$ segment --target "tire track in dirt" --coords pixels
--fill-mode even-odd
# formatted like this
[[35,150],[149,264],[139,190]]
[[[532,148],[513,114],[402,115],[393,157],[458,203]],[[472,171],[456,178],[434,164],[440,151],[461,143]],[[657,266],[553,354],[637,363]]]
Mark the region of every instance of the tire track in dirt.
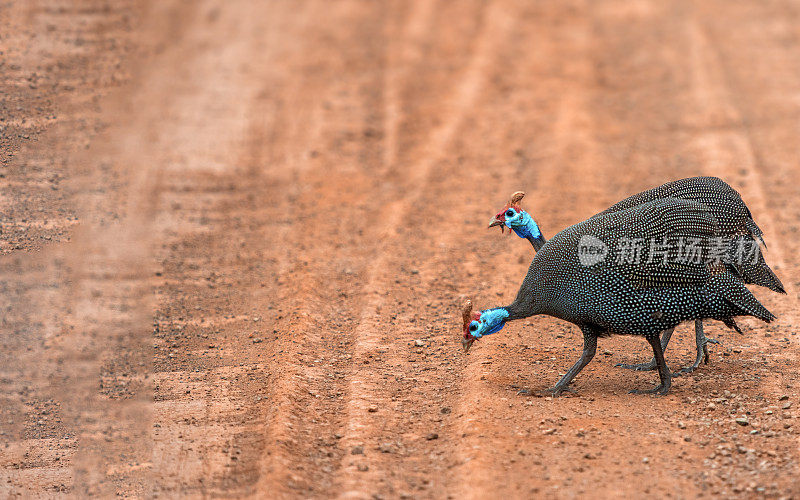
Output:
[[[165,19],[180,19],[181,25],[177,41],[164,51],[138,76],[144,82],[129,98],[139,106],[126,115],[126,123],[115,122],[113,133],[119,148],[110,152],[111,161],[130,172],[122,199],[134,216],[123,217],[122,227],[127,230],[146,229],[147,233],[135,236],[131,243],[140,250],[139,266],[142,272],[150,271],[154,244],[175,228],[171,226],[160,205],[162,196],[171,194],[167,188],[177,174],[183,177],[181,188],[185,194],[197,190],[196,183],[211,172],[223,170],[227,165],[217,151],[236,148],[237,136],[245,124],[237,121],[253,90],[227,77],[238,73],[236,54],[250,54],[250,48],[228,38],[225,52],[203,43],[218,30],[227,31],[226,24],[232,20],[208,2],[194,5],[191,13],[175,4],[159,6]],[[237,415],[222,405],[209,420],[202,415],[202,408],[214,408],[198,395],[205,390],[201,379],[190,385],[196,401],[188,405],[172,404],[170,390],[187,387],[181,372],[175,369],[183,362],[180,356],[172,357],[166,371],[157,357],[151,392],[155,389],[156,403],[148,405],[155,422],[155,433],[148,429],[146,442],[151,449],[150,461],[133,461],[124,455],[122,464],[100,470],[121,493],[146,495],[177,490],[192,491],[196,488],[197,466],[180,453],[191,446],[177,446],[177,454],[164,453],[163,436],[191,443],[194,436],[192,428],[214,433],[223,441],[241,430],[236,419]],[[170,344],[176,347],[192,328],[184,329],[186,312],[181,289],[172,289],[176,293],[169,304],[177,314],[168,323],[177,330],[168,330]],[[206,454],[203,470],[212,489],[219,470],[227,464],[215,454],[215,441],[211,440],[200,449]],[[211,372],[206,390],[213,388],[218,391],[217,400],[225,401],[233,384],[221,382],[232,373],[224,367],[216,373]],[[132,352],[140,350],[147,359],[151,353],[150,341],[141,346],[125,345]],[[210,124],[202,123],[203,113],[214,114],[217,119]],[[213,200],[213,189],[197,197],[199,201]],[[157,215],[162,225],[156,233],[150,232]],[[165,324],[155,321],[156,336]],[[177,466],[181,474],[177,480],[171,473]],[[143,318],[140,328],[155,324]],[[145,282],[148,288],[153,286],[152,273]],[[212,138],[218,149],[212,150],[207,147]],[[193,426],[180,430],[183,422],[193,422]],[[241,4],[230,8],[242,14]],[[214,426],[220,420],[229,424],[224,427]],[[214,104],[220,100],[228,104],[225,108]],[[246,33],[249,27],[240,23],[239,28]],[[241,100],[231,99],[233,94],[246,97]],[[236,273],[232,273],[231,281],[237,281]],[[143,339],[150,340],[151,329]],[[191,222],[186,229],[191,233],[193,228]],[[203,75],[203,79],[195,79],[192,75]],[[185,256],[191,258],[191,251],[185,251]],[[214,326],[213,315],[207,320]],[[195,148],[189,138],[198,142]]]
[[[193,44],[182,44],[194,33],[177,29],[167,36],[175,43],[138,74],[138,87],[136,91],[108,103],[110,116],[125,116],[127,121],[112,120],[112,126],[103,137],[106,146],[89,151],[87,160],[100,171],[108,164],[121,175],[122,184],[116,191],[88,197],[86,205],[86,232],[75,239],[77,247],[101,256],[87,258],[85,253],[74,255],[79,270],[84,265],[90,274],[83,279],[77,271],[78,288],[87,286],[93,296],[109,294],[108,289],[119,290],[120,297],[109,306],[112,310],[123,307],[131,308],[137,315],[129,321],[102,333],[110,338],[99,346],[97,362],[101,364],[101,388],[114,400],[121,391],[121,401],[98,406],[101,412],[96,418],[86,417],[90,434],[83,441],[74,462],[74,481],[79,494],[110,494],[114,492],[144,496],[166,484],[152,485],[152,463],[147,460],[154,451],[150,431],[153,414],[153,389],[148,380],[151,369],[150,350],[152,251],[158,236],[150,229],[158,211],[164,172],[188,159],[185,152],[173,146],[179,135],[198,124],[180,111],[194,105],[202,109],[203,88],[186,82],[187,71],[204,71]],[[193,24],[195,14],[208,13],[208,6],[198,5],[192,13],[174,4],[163,4],[153,11],[147,29],[155,29],[165,21],[179,16],[184,26]],[[104,211],[113,206],[119,213],[119,223],[108,229],[102,227]],[[93,192],[96,180],[90,176],[75,178],[83,190]],[[89,393],[96,391],[96,370],[85,370]],[[76,315],[77,325],[94,323],[91,315]],[[126,287],[118,287],[127,268],[133,284]],[[79,310],[84,297],[88,292],[73,294]],[[217,132],[216,139],[224,144],[229,137]],[[117,330],[131,332],[114,340]],[[92,273],[103,273],[93,281]],[[80,408],[76,401],[69,406]]]
[[[386,18],[387,27],[386,32],[385,65],[383,87],[384,97],[383,152],[382,169],[387,172],[396,167],[399,148],[399,131],[402,114],[402,103],[401,84],[409,80],[411,68],[415,67],[413,63],[421,57],[421,43],[429,29],[437,3],[435,0],[425,2],[408,2],[406,6],[410,9],[409,18],[403,26],[397,27],[400,16],[389,14]],[[394,2],[388,10],[391,14],[398,9],[398,3]]]
[[[318,112],[324,93],[312,101],[305,96],[316,95],[317,75],[300,85],[286,78],[284,69],[303,47],[304,40],[317,41],[303,32],[317,23],[311,17],[313,4],[291,14],[289,4],[266,13],[245,2],[216,11],[215,24],[246,18],[252,21],[235,29],[242,35],[234,40],[208,34],[225,47],[225,65],[247,67],[251,53],[263,53],[264,60],[250,67],[252,72],[231,83],[216,86],[222,102],[240,102],[248,113],[227,113],[232,125],[249,129],[237,159],[220,161],[218,177],[207,178],[189,168],[197,161],[186,161],[185,181],[177,182],[169,201],[186,207],[174,226],[194,228],[181,236],[170,257],[175,286],[167,287],[161,315],[178,334],[166,363],[158,384],[164,401],[157,407],[163,420],[156,437],[163,493],[254,494],[258,490],[264,451],[279,452],[286,412],[298,403],[294,400],[304,384],[291,384],[301,354],[295,346],[297,338],[273,334],[290,330],[291,324],[318,326],[320,297],[312,292],[316,283],[304,274],[308,261],[293,255],[291,248],[302,248],[302,239],[314,234],[294,231],[287,216],[304,204],[299,172],[307,162],[305,147],[316,142],[320,128],[300,126],[304,120]],[[202,194],[205,189],[217,194],[215,202],[204,207]],[[224,76],[228,72],[224,67],[203,72],[208,76]],[[187,315],[200,318],[187,324],[173,318]],[[281,204],[264,206],[265,200],[281,200]],[[200,359],[182,359],[187,351]],[[186,268],[181,261],[187,259],[196,263]],[[175,451],[175,440],[186,443]],[[294,310],[281,309],[286,304],[293,304]],[[279,293],[273,284],[285,285]],[[205,30],[201,23],[194,30]],[[288,43],[277,43],[284,36]],[[188,368],[175,371],[176,365]]]
[[[383,54],[377,50],[384,42],[384,27],[374,19],[386,19],[379,8],[363,10],[354,2],[318,9],[309,26],[351,24],[354,30],[344,33],[320,33],[309,42],[326,44],[330,53],[318,73],[306,77],[304,84],[312,81],[317,88],[296,88],[297,96],[319,95],[319,104],[310,114],[320,119],[316,134],[293,142],[285,152],[285,159],[269,169],[296,168],[290,161],[312,148],[312,155],[301,158],[301,172],[293,181],[302,188],[289,198],[279,197],[277,211],[292,229],[277,247],[286,254],[281,263],[277,282],[282,292],[276,296],[277,309],[287,318],[274,324],[282,338],[276,364],[274,413],[269,415],[267,438],[270,448],[259,464],[260,478],[255,490],[264,494],[288,496],[299,494],[329,495],[337,463],[341,454],[335,434],[339,428],[345,387],[344,375],[350,359],[349,332],[360,298],[359,278],[369,254],[369,235],[362,229],[361,213],[339,203],[343,195],[357,207],[370,206],[370,192],[360,190],[360,186],[372,184],[368,170],[380,162],[380,126],[384,116],[373,111],[380,106],[381,94],[373,92],[383,75]],[[309,119],[288,106],[284,118],[289,123],[303,123]],[[372,41],[362,53],[354,54],[342,49],[365,40]],[[318,247],[337,248],[335,256],[326,252],[321,260],[315,252]],[[353,148],[356,139],[364,144]]]
[[[272,311],[278,292],[269,284],[286,272],[288,256],[265,246],[265,242],[282,241],[290,231],[285,207],[265,207],[259,200],[298,199],[297,171],[264,168],[272,162],[284,164],[289,153],[272,147],[273,142],[292,144],[307,142],[306,134],[314,134],[314,128],[300,129],[287,118],[297,113],[304,117],[307,106],[296,98],[304,86],[286,92],[287,105],[270,108],[270,94],[288,87],[268,64],[254,67],[259,85],[247,91],[231,88],[231,94],[248,95],[247,138],[219,174],[210,175],[189,170],[177,173],[165,193],[164,205],[172,205],[175,219],[166,224],[179,230],[166,256],[160,316],[168,335],[160,347],[169,348],[168,359],[160,358],[163,371],[157,381],[159,427],[156,433],[156,453],[162,478],[161,491],[173,493],[201,492],[205,494],[252,494],[259,477],[259,463],[268,442],[266,427],[282,396],[279,383],[283,364],[293,362],[291,355],[275,356],[283,346],[270,331],[278,326]],[[242,40],[251,39],[243,55],[264,46],[277,47],[274,41],[283,31],[251,25],[252,33],[268,33],[267,38],[245,33]],[[217,15],[238,17],[235,10]],[[299,28],[293,24],[284,27],[285,32]],[[275,53],[267,61],[278,63]],[[275,22],[283,18],[276,11]]]
[[[12,305],[12,318],[17,313],[28,314],[27,355],[36,358],[29,366],[36,367],[37,375],[26,379],[26,395],[32,410],[43,412],[37,423],[26,423],[26,436],[59,435],[62,445],[32,463],[22,457],[11,465],[20,471],[2,483],[14,493],[40,494],[44,492],[111,493],[105,466],[112,469],[122,457],[141,460],[147,452],[147,390],[142,388],[148,361],[137,354],[113,356],[122,348],[135,348],[142,343],[148,295],[143,291],[140,238],[141,224],[150,211],[146,207],[136,206],[129,226],[79,227],[71,231],[72,244],[52,246],[34,257],[12,256],[21,266],[3,278],[12,282],[33,279],[39,282],[26,302]],[[48,25],[48,34],[35,44],[47,58],[58,58],[58,74],[69,75],[72,65],[83,65],[78,81],[93,84],[61,103],[66,117],[41,138],[40,149],[30,147],[20,154],[18,170],[23,174],[29,161],[37,172],[54,171],[56,181],[67,177],[66,187],[53,184],[52,189],[66,194],[41,197],[37,216],[57,229],[65,212],[90,219],[92,207],[75,193],[85,186],[70,176],[78,171],[74,164],[87,159],[86,153],[75,153],[95,137],[103,117],[93,109],[85,109],[85,102],[114,86],[108,67],[118,54],[101,50],[118,43],[119,25],[127,24],[136,8],[120,3],[119,11],[95,18],[103,9],[102,2],[90,2],[77,9],[69,3],[38,2],[25,5],[26,16],[32,25]],[[58,31],[81,25],[72,34],[90,47],[76,52]],[[105,378],[107,368],[117,362],[121,365],[116,380]],[[24,207],[31,184],[16,192],[17,202]],[[84,135],[78,146],[73,136],[59,142],[59,136],[69,130]],[[106,172],[98,168],[96,181],[106,180]],[[36,449],[22,446],[23,456]],[[106,286],[110,280],[117,281],[113,290]],[[72,225],[73,217],[68,215],[66,227]],[[35,440],[27,439],[29,446],[36,447]],[[44,75],[42,84],[48,84],[48,75]],[[123,206],[118,211],[131,216]]]
[[[274,26],[254,28],[256,45],[268,49],[263,66],[269,69],[261,78],[263,87],[253,104],[250,150],[241,157],[253,187],[238,186],[230,193],[249,192],[250,201],[267,200],[278,202],[266,209],[258,204],[243,217],[222,213],[221,217],[249,220],[247,226],[238,228],[236,233],[246,236],[248,247],[264,248],[270,264],[263,272],[252,259],[220,272],[220,277],[235,276],[244,270],[255,271],[265,289],[255,286],[232,294],[226,317],[242,303],[250,305],[253,317],[265,315],[261,343],[242,346],[241,333],[248,315],[236,314],[237,324],[225,325],[216,332],[215,324],[206,325],[212,332],[215,347],[250,360],[261,356],[259,350],[270,360],[266,365],[251,365],[268,384],[259,390],[240,379],[235,387],[246,395],[230,402],[210,400],[209,415],[217,418],[209,428],[190,420],[185,427],[198,442],[210,430],[217,433],[218,416],[234,408],[245,420],[245,427],[231,428],[230,420],[225,424],[229,442],[220,447],[211,442],[183,457],[166,456],[164,461],[181,471],[181,483],[172,482],[173,491],[230,491],[236,485],[241,492],[293,492],[325,489],[326,473],[316,477],[301,471],[326,458],[327,444],[310,438],[312,429],[322,433],[318,420],[306,421],[296,418],[318,411],[321,416],[331,411],[324,404],[337,397],[335,386],[326,392],[313,385],[326,374],[310,356],[316,352],[337,359],[337,338],[319,335],[319,331],[339,322],[338,314],[347,314],[347,308],[337,311],[326,305],[336,302],[336,293],[353,293],[348,283],[355,271],[338,274],[324,262],[316,262],[303,254],[308,241],[325,241],[333,247],[351,221],[342,215],[337,228],[326,218],[342,211],[335,196],[324,199],[314,196],[320,185],[334,185],[319,168],[316,148],[332,155],[342,152],[341,160],[355,154],[342,149],[350,144],[337,144],[336,130],[331,130],[322,111],[334,93],[350,88],[347,80],[327,89],[343,62],[338,40],[321,51],[306,50],[306,45],[316,46],[327,34],[308,31],[333,18],[352,15],[352,4],[340,4],[331,12],[309,3],[297,16],[285,11],[251,17],[274,20]],[[231,377],[222,367],[200,386],[191,383],[191,394],[214,390],[217,380]],[[301,84],[285,77],[309,55],[308,67]],[[165,446],[174,441],[181,427],[175,425],[172,432],[162,432]],[[187,472],[181,464],[189,464],[194,472],[187,482]],[[339,182],[337,194],[348,192],[347,186]],[[220,308],[207,303],[200,311]],[[175,381],[171,384],[178,389],[188,384]],[[327,134],[325,146],[319,145],[322,134]],[[218,237],[205,244],[223,244]],[[306,457],[309,464],[293,459],[298,456]],[[343,25],[345,20],[331,23],[331,27]],[[329,287],[325,284],[325,277],[333,277]],[[330,63],[318,65],[328,55]],[[169,414],[181,409],[173,404]]]
[[[176,93],[183,96],[173,113],[183,125],[170,133],[163,142],[182,145],[171,149],[169,183],[161,189],[164,205],[172,207],[162,215],[162,230],[172,237],[162,256],[165,268],[156,327],[156,348],[168,351],[157,359],[160,371],[155,377],[157,403],[154,458],[159,493],[251,494],[259,475],[261,455],[267,442],[263,424],[284,395],[271,390],[269,382],[278,379],[284,366],[294,361],[290,355],[277,357],[281,346],[265,330],[276,325],[272,314],[273,288],[264,289],[277,275],[297,269],[276,261],[277,252],[264,264],[264,242],[281,241],[290,230],[285,217],[286,207],[264,208],[260,200],[274,200],[286,195],[297,202],[297,169],[264,169],[270,162],[291,163],[300,152],[289,145],[307,143],[307,134],[315,134],[314,128],[297,127],[300,120],[287,120],[295,113],[305,116],[315,105],[301,96],[314,90],[284,81],[284,73],[277,70],[299,45],[277,43],[280,36],[304,28],[310,9],[302,9],[297,17],[288,15],[288,5],[267,15],[246,1],[208,10],[188,29],[189,47],[202,47],[203,60],[183,63],[195,68],[188,73],[203,74],[203,87],[180,88]],[[216,118],[214,126],[198,126],[199,109]],[[181,65],[160,69],[162,78],[184,69]],[[203,145],[193,149],[185,139],[193,126],[192,136]],[[250,54],[266,53],[265,61],[250,65]],[[238,136],[240,130],[247,130],[245,141],[227,141],[227,135]],[[287,143],[287,152],[271,146],[275,143]],[[280,101],[273,93],[286,90]],[[232,39],[223,35],[232,32],[240,34]],[[262,357],[280,361],[265,364]],[[292,21],[277,28],[286,18]]]
[[[149,413],[151,396],[147,388],[127,387],[127,382],[142,383],[138,367],[127,381],[124,376],[137,357],[145,356],[144,371],[148,371],[147,320],[144,316],[127,323],[129,315],[109,312],[124,307],[150,312],[149,305],[133,306],[128,303],[149,297],[148,265],[151,261],[151,244],[157,237],[149,231],[162,189],[163,170],[184,174],[190,192],[197,188],[191,184],[202,180],[202,173],[228,167],[224,159],[205,147],[191,148],[188,135],[206,144],[213,142],[222,150],[229,149],[244,122],[238,119],[249,99],[237,100],[226,94],[249,95],[247,88],[232,87],[227,75],[237,74],[237,59],[230,54],[242,46],[218,36],[228,52],[221,53],[203,44],[203,36],[213,36],[213,32],[203,33],[210,23],[231,21],[207,5],[193,5],[193,12],[206,15],[198,24],[192,15],[178,15],[185,26],[197,26],[188,30],[168,49],[138,76],[145,82],[130,98],[139,105],[134,112],[118,113],[128,120],[115,126],[105,139],[115,144],[110,151],[89,152],[90,163],[105,161],[119,169],[125,184],[116,192],[93,197],[86,203],[88,229],[77,236],[68,256],[78,261],[73,274],[76,283],[64,309],[73,304],[80,311],[73,316],[76,325],[99,325],[80,335],[94,337],[96,329],[103,329],[97,346],[90,344],[88,354],[79,336],[74,336],[64,351],[84,364],[72,363],[81,372],[86,390],[78,391],[74,399],[65,398],[65,406],[87,413],[78,416],[79,420],[93,423],[84,425],[81,448],[73,461],[76,491],[110,494],[114,488],[127,494],[146,494],[152,490],[146,479],[156,479],[156,490],[195,491],[193,464],[170,455],[155,467],[141,454],[126,453],[124,442],[134,439],[132,446],[150,446],[149,416],[129,409],[125,402],[95,402],[86,410],[76,399],[103,399],[95,394],[98,368],[107,369],[115,378],[102,380],[113,397],[120,386],[146,400],[144,413]],[[234,413],[225,404],[236,386],[219,381],[238,373],[225,367],[217,373],[211,372],[207,385],[193,384],[196,391],[218,389],[223,404],[215,408],[201,399],[189,407],[157,403],[155,410],[163,420],[165,407],[173,412],[168,419],[196,419],[191,406],[209,409],[213,420],[189,427],[215,431],[225,441],[242,432],[226,412]],[[200,452],[207,453],[202,471],[209,475],[211,488],[229,463],[217,458],[212,440]],[[98,225],[105,213],[97,207],[120,206],[121,223],[110,229]],[[110,339],[117,330],[135,331],[136,338],[121,342],[121,353],[107,354],[115,345]],[[180,372],[174,377],[160,372],[154,379],[169,389],[185,387]],[[129,277],[119,271],[130,268],[133,285],[119,287],[119,293],[107,292],[109,280],[120,286]],[[217,119],[212,126],[198,123],[202,116],[196,111],[210,108]],[[249,10],[242,4],[230,7],[239,29],[246,30],[238,21]],[[174,5],[160,5],[157,12],[170,20],[178,11]],[[181,424],[163,426],[165,436],[179,439]],[[178,467],[185,476],[174,482],[169,476],[171,467]],[[156,439],[154,457],[164,459],[163,449]],[[98,307],[96,297],[108,294],[107,306]],[[187,75],[204,74],[205,80],[187,82]],[[220,99],[233,106],[221,108],[213,104]],[[83,180],[91,193],[95,179]],[[249,57],[253,47],[245,47],[240,54]],[[221,420],[227,424],[222,433],[215,423]],[[104,315],[118,317],[112,325]],[[114,415],[125,416],[112,426]],[[119,430],[126,423],[135,422],[127,429]],[[234,269],[231,281],[238,280]],[[233,31],[218,25],[223,32]],[[240,193],[249,194],[242,186]]]
[[[430,132],[428,141],[420,148],[423,155],[420,160],[410,167],[404,181],[411,186],[425,186],[432,170],[447,152],[453,139],[483,88],[492,57],[497,49],[499,34],[506,30],[512,18],[511,14],[502,10],[497,1],[486,7],[486,12],[482,17],[481,32],[477,35],[468,64],[460,75],[453,78],[459,83],[445,105],[448,113],[439,126]],[[364,293],[370,297],[362,309],[354,335],[353,356],[355,363],[362,363],[376,353],[387,354],[386,364],[392,364],[392,354],[397,346],[380,333],[382,310],[388,305],[381,291],[387,288],[385,272],[390,266],[391,253],[383,252],[374,259],[366,271]],[[360,369],[350,374],[343,445],[348,449],[363,443],[365,429],[371,427],[369,414],[374,411],[374,403],[386,397],[382,392],[383,385],[371,371]],[[341,497],[360,497],[368,494],[360,488],[366,484],[378,484],[377,478],[388,473],[383,467],[376,467],[375,461],[369,471],[359,471],[345,460],[341,465],[340,482]],[[384,205],[382,221],[385,229],[379,239],[383,241],[398,237],[394,229],[400,226],[411,208],[418,205],[421,194],[389,201]]]

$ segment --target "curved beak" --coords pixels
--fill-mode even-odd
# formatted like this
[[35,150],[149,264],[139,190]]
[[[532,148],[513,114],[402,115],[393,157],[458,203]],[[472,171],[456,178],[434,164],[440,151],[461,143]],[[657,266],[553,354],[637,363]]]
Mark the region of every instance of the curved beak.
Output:
[[471,336],[468,338],[463,338],[462,336],[462,345],[464,353],[468,352],[471,346],[474,342],[475,338]]
[[497,216],[494,216],[491,220],[489,226],[488,225],[489,228],[500,225],[504,225],[504,221],[499,219]]

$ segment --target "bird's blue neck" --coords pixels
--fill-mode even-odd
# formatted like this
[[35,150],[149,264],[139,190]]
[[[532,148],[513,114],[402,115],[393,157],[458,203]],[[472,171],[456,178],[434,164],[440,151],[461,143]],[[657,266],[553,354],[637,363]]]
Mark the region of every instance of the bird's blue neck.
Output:
[[541,236],[541,233],[538,226],[531,216],[525,211],[520,211],[520,220],[518,224],[514,224],[511,228],[520,238],[531,238],[529,237],[537,238]]
[[531,216],[525,211],[520,211],[520,220],[518,224],[514,224],[511,228],[520,238],[528,239],[537,251],[543,246],[546,241],[545,240],[537,224]]
[[504,307],[485,310],[481,314],[481,320],[493,326],[482,335],[489,335],[495,333],[503,328],[506,320],[509,316],[509,313]]

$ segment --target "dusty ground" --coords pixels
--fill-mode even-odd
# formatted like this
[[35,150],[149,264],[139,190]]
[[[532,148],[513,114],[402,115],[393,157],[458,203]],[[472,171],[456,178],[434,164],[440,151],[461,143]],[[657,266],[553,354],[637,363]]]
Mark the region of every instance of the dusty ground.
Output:
[[[797,334],[800,254],[793,251],[800,223],[800,7],[794,2],[520,1],[218,1],[4,0],[0,5],[0,241],[3,307],[0,347],[0,492],[5,496],[72,495],[396,498],[526,498],[534,496],[800,497],[800,338]],[[465,355],[459,351],[459,305],[467,295],[481,308],[511,301],[532,255],[529,244],[484,229],[487,220],[513,190],[528,190],[527,206],[548,236],[635,192],[672,179],[701,174],[721,176],[740,190],[767,235],[769,261],[788,288],[788,297],[756,291],[779,320],[769,326],[744,319],[745,337],[710,325],[712,363],[675,382],[668,397],[629,396],[628,389],[651,386],[657,376],[620,370],[612,365],[646,359],[649,347],[640,339],[604,338],[597,357],[576,381],[577,395],[554,399],[517,396],[518,388],[548,388],[577,358],[582,343],[576,328],[551,318],[536,318],[512,324]],[[694,358],[689,325],[676,334],[666,358],[676,368]]]

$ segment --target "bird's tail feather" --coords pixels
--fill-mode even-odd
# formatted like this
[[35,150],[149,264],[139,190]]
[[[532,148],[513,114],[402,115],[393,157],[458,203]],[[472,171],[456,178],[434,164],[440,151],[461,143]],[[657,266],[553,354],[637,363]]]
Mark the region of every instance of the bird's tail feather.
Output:
[[763,256],[759,256],[759,262],[755,265],[746,265],[739,268],[738,270],[745,282],[765,287],[782,294],[787,294],[781,281],[764,260]]
[[743,315],[749,315],[760,319],[768,323],[777,318],[769,311],[765,308],[747,288],[742,285],[739,293],[731,294],[725,297],[728,302],[741,311]]

